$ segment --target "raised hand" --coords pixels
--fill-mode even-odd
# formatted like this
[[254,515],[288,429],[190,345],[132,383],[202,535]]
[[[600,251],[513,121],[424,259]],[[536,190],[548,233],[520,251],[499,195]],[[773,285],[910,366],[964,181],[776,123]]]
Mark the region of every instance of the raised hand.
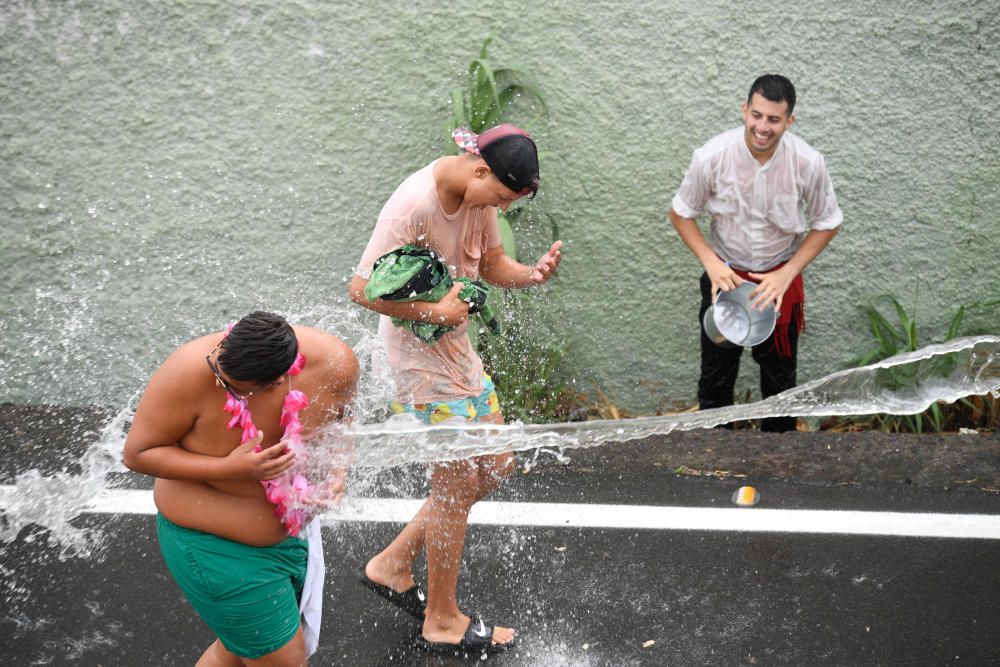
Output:
[[550,248],[536,263],[532,268],[531,275],[531,279],[532,283],[537,285],[546,283],[552,276],[556,270],[561,260],[561,253],[562,241],[556,241]]

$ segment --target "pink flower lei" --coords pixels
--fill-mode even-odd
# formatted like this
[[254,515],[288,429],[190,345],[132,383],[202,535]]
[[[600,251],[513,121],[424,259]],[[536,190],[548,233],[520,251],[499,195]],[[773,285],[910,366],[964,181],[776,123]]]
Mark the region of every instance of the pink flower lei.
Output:
[[[267,500],[275,506],[274,512],[291,536],[297,536],[311,514],[305,501],[310,489],[310,483],[302,474],[288,473],[276,479],[261,481]],[[298,413],[309,405],[309,399],[303,391],[290,389],[285,398],[280,417],[280,425],[285,428],[282,439],[298,459],[305,453],[301,435],[302,427]],[[241,445],[255,438],[258,432],[253,422],[247,399],[238,399],[227,392],[227,399],[223,410],[233,415],[226,427],[232,429],[239,425],[242,429]],[[299,375],[306,363],[306,357],[300,352],[287,372],[289,376]],[[236,323],[228,324],[223,340]],[[258,444],[255,451],[263,450]]]

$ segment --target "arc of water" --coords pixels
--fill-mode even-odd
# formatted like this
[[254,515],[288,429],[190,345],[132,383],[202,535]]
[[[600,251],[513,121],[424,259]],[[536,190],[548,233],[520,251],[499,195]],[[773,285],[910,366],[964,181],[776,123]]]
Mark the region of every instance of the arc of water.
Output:
[[1000,336],[963,337],[892,357],[870,365],[836,372],[758,402],[698,412],[620,420],[601,420],[553,424],[479,424],[458,421],[426,426],[414,421],[392,421],[376,425],[335,426],[320,440],[319,451],[335,452],[341,463],[366,466],[389,466],[409,463],[455,460],[486,454],[549,447],[563,449],[595,446],[603,443],[635,440],[679,430],[709,428],[732,421],[781,416],[818,416],[871,414],[876,413],[919,414],[937,401],[953,402],[965,396],[991,394],[1000,398]]
[[[484,454],[545,448],[557,451],[640,439],[677,430],[708,428],[731,421],[778,416],[816,416],[869,414],[873,413],[916,414],[937,401],[952,402],[965,396],[990,394],[1000,398],[1000,335],[957,339],[887,359],[868,366],[840,371],[762,401],[701,412],[631,419],[531,425],[516,424],[504,425],[451,422],[432,426],[394,419],[375,425],[334,425],[309,447],[301,468],[314,477],[322,477],[325,467],[345,465],[383,467],[414,463],[463,459]],[[0,495],[0,544],[16,538],[22,527],[34,523],[50,529],[50,538],[61,545],[60,556],[93,554],[100,548],[100,534],[71,524],[106,485],[108,473],[121,471],[120,454],[126,425],[137,397],[133,396],[128,405],[111,419],[81,459],[82,474],[57,473],[48,477],[33,469],[19,475],[13,488]]]

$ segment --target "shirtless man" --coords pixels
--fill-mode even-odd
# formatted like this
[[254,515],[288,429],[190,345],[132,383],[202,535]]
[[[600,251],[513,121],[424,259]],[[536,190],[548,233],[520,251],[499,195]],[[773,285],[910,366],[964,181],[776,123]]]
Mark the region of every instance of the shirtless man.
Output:
[[[156,477],[154,496],[158,511],[158,538],[166,564],[191,605],[217,636],[196,664],[201,667],[220,665],[304,665],[318,635],[318,608],[322,601],[312,588],[311,610],[300,620],[300,601],[310,597],[310,584],[322,585],[322,553],[317,522],[304,528],[309,540],[289,535],[298,531],[266,498],[262,480],[281,480],[294,464],[294,454],[280,437],[287,432],[280,415],[302,391],[308,399],[300,414],[303,438],[333,420],[342,419],[355,390],[359,368],[352,350],[338,338],[313,328],[289,325],[281,316],[256,311],[239,320],[228,332],[216,332],[187,343],[171,354],[152,377],[140,401],[124,447],[124,463],[129,469]],[[326,501],[335,502],[342,489],[342,477],[324,489]]]

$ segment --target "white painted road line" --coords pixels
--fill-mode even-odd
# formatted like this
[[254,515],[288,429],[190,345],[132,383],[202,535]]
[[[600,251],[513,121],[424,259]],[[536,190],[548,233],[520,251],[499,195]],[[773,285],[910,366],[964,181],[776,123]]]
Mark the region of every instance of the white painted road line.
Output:
[[[499,502],[481,502],[474,506],[470,515],[470,524],[524,527],[556,527],[608,529],[669,530],[869,535],[939,538],[1000,539],[1000,515],[879,512],[874,511],[790,510],[755,508],[714,508],[588,504]],[[326,513],[321,519],[328,526],[344,521],[406,523],[415,514],[423,500],[348,497],[337,510]],[[84,513],[111,514],[155,514],[152,491],[112,489],[102,492]],[[0,485],[0,510],[10,506],[16,487]]]
[[[546,503],[482,502],[474,506],[470,514],[469,524],[518,526],[656,530],[696,530],[742,532],[804,533],[1000,539],[1000,516],[885,512],[814,510],[787,510],[752,508],[719,508]],[[361,521],[406,522],[412,517],[423,501],[382,499],[354,499],[329,519]]]

